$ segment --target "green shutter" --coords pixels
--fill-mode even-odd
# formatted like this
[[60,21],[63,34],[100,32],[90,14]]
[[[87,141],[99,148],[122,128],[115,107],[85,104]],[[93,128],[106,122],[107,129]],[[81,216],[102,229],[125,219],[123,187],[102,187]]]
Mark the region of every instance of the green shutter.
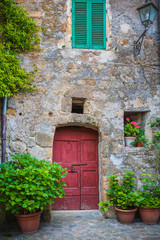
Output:
[[78,48],[87,48],[87,0],[74,0],[73,3],[73,26],[72,24],[73,30],[73,47]]
[[84,48],[101,49],[105,49],[106,47],[106,7],[105,0],[73,0],[72,11],[72,46],[75,48]]
[[96,49],[105,49],[106,47],[106,23],[106,18],[105,3],[103,0],[99,1],[92,0],[91,3],[91,35],[90,40],[91,44],[91,48]]

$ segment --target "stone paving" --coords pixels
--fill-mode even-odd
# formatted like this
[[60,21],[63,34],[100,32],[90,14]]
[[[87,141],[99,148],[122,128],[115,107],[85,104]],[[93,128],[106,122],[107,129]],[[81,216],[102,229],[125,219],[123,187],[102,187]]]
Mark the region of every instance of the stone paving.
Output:
[[1,231],[0,236],[0,240],[63,240],[98,240],[96,239],[103,240],[160,240],[160,224],[154,225],[145,225],[138,218],[132,225],[124,225],[118,222],[117,219],[106,219],[97,211],[56,211],[52,213],[52,223],[40,223],[39,231],[37,233],[30,235],[25,235],[21,233],[16,224],[11,226],[7,226]]

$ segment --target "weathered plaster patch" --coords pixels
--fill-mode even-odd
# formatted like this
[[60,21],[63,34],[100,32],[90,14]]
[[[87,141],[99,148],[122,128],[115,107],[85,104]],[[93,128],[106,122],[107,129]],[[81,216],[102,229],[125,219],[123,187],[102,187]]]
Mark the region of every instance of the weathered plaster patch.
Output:
[[110,159],[116,167],[120,168],[123,161],[123,157],[119,156],[114,154],[115,155],[111,154]]
[[139,108],[143,106],[143,104],[141,100],[142,99],[136,98],[135,103],[134,101],[134,106],[135,108]]
[[112,51],[101,51],[99,62],[102,63],[107,63],[109,61],[113,61],[117,59],[117,55]]
[[74,58],[82,53],[78,50],[70,49],[65,49],[61,51],[62,56],[65,58]]
[[126,34],[127,32],[128,34],[129,30],[132,30],[131,25],[127,24],[121,24],[120,26],[120,30],[121,32]]

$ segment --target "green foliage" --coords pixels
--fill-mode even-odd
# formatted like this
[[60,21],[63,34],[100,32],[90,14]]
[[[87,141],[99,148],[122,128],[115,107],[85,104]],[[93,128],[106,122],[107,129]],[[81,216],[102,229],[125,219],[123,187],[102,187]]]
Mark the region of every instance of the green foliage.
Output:
[[137,142],[140,141],[144,148],[145,146],[145,148],[149,147],[149,141],[146,137],[144,131],[144,129],[139,129],[139,131],[137,135],[136,134],[136,139],[133,144],[134,145],[138,146],[137,145]]
[[2,44],[0,44],[0,97],[6,97],[15,96],[16,92],[23,91],[32,92],[37,88],[31,84],[34,79],[34,75],[36,68],[33,72],[28,72],[24,69],[21,69],[20,60],[17,55],[22,52],[30,52],[34,50],[35,46],[39,48],[40,38],[39,33],[40,27],[37,25],[35,20],[28,17],[28,13],[24,10],[22,6],[15,4],[13,0],[0,0],[0,17],[1,21],[0,26],[0,32],[2,32]]
[[103,202],[102,200],[99,204],[99,205],[101,208],[100,210],[101,212],[110,210],[110,206],[112,206],[116,205],[118,208],[123,209],[133,209],[135,204],[134,189],[135,191],[135,182],[134,173],[127,170],[126,171],[126,172],[122,177],[121,183],[120,184],[117,178],[119,177],[115,175],[112,175],[106,178],[110,179],[109,180],[109,184],[111,188],[108,190],[107,191],[107,196],[109,196],[110,200],[108,201]]
[[26,51],[28,52],[32,51],[35,47],[35,45],[40,43],[40,38],[38,33],[40,29],[37,25],[35,20],[28,17],[28,13],[24,10],[22,6],[14,4],[14,1],[8,0],[1,0],[0,5],[0,18],[3,19],[3,23],[2,21],[1,26],[0,32],[1,30],[3,37],[3,43],[6,48],[18,53]]
[[44,160],[39,161],[35,158],[32,158],[29,154],[21,155],[13,155],[11,162],[4,163],[0,165],[1,168],[0,173],[0,202],[4,203],[6,207],[6,210],[11,210],[12,213],[23,214],[27,214],[37,212],[44,209],[47,203],[52,203],[58,195],[61,199],[64,195],[64,191],[63,189],[65,185],[63,179],[67,173],[66,169],[62,169],[62,167],[57,163],[51,163]]
[[136,201],[136,205],[140,207],[144,207],[155,208],[160,207],[160,188],[157,179],[151,176],[153,175],[149,174],[141,174],[141,179],[140,179],[143,184],[141,190],[137,190],[134,194]]
[[27,71],[21,68],[20,63],[20,59],[19,59],[13,54],[10,51],[6,50],[2,44],[0,44],[0,97],[7,97],[14,96],[17,92],[22,91],[26,91],[31,92],[33,91],[37,88],[31,84],[34,79],[33,77],[36,70],[35,68],[35,70],[31,72],[27,72]]
[[156,130],[153,137],[152,142],[150,143],[153,147],[155,150],[157,154],[157,157],[155,158],[156,166],[157,173],[159,174],[160,166],[160,118],[157,117],[155,121],[149,123],[147,124],[151,126],[151,128],[156,129]]

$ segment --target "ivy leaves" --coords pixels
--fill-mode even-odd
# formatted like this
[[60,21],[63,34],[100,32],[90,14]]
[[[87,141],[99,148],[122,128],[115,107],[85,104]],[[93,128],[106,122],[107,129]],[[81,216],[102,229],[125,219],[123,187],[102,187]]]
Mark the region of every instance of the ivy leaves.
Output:
[[3,37],[3,43],[6,48],[11,50],[15,53],[26,52],[31,52],[35,47],[35,45],[40,43],[40,39],[39,32],[40,28],[37,24],[35,20],[28,17],[28,12],[24,10],[22,6],[18,5],[16,5],[13,1],[7,0],[2,0],[0,4],[0,18],[4,20],[1,24],[1,29]]
[[0,97],[7,97],[14,96],[17,92],[22,91],[26,91],[31,92],[33,91],[37,88],[31,84],[34,79],[33,76],[36,70],[31,72],[27,72],[27,71],[21,68],[20,61],[14,54],[7,50],[5,48],[1,43],[0,45]]
[[30,52],[34,50],[36,45],[39,48],[40,38],[39,32],[40,28],[34,19],[29,18],[27,11],[24,10],[22,6],[14,4],[14,1],[8,0],[0,0],[0,19],[2,19],[0,26],[0,32],[2,32],[2,38],[3,42],[0,46],[0,97],[6,97],[15,96],[15,94],[21,91],[25,91],[30,92],[34,91],[36,88],[32,83],[34,79],[35,71],[36,73],[36,67],[33,71],[29,72],[22,68],[20,63],[22,61],[18,58],[18,54],[25,52]]

